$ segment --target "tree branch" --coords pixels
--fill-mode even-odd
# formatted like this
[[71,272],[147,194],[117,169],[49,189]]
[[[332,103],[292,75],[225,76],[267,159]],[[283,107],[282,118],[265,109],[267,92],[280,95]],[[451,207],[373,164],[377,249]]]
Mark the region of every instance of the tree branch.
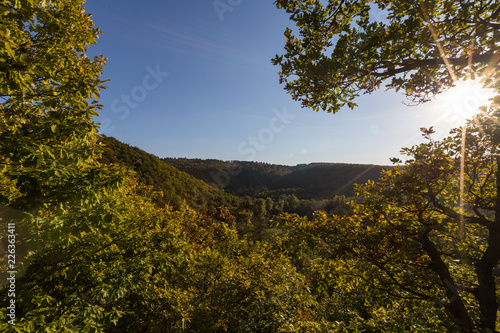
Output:
[[494,11],[496,12],[493,12],[489,19],[492,20],[493,20],[497,19],[500,14],[500,6]]
[[434,243],[428,237],[429,230],[421,236],[419,240],[424,250],[431,259],[432,263],[430,267],[439,277],[445,290],[445,294],[449,301],[447,308],[451,314],[461,322],[462,330],[464,332],[474,332],[475,326],[464,304],[462,299],[457,290],[456,285],[451,275],[447,266],[443,261]]
[[433,204],[437,209],[446,215],[454,219],[459,220],[462,218],[466,221],[472,223],[477,224],[488,227],[490,223],[490,221],[486,219],[483,219],[479,217],[470,216],[466,216],[455,211],[449,207],[447,207],[437,201],[435,197],[431,197],[430,199]]
[[[394,76],[398,74],[410,71],[422,67],[427,67],[429,66],[434,67],[444,65],[444,62],[443,58],[433,58],[435,59],[430,59],[414,60],[409,63],[403,64],[401,68],[389,69],[386,71],[381,73],[375,72],[371,72],[371,75],[378,77],[389,77]],[[500,58],[496,57],[499,54],[496,51],[488,52],[478,55],[472,55],[472,57],[448,58],[445,59],[452,65],[459,66],[468,66],[471,59],[472,58],[472,64],[479,63],[483,63],[492,65],[496,65],[500,60]],[[494,62],[491,64],[489,63]]]

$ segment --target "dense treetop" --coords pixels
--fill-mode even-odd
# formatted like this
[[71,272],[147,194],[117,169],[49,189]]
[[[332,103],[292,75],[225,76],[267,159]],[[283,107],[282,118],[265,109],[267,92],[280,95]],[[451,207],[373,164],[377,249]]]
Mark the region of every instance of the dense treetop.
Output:
[[[93,119],[100,107],[96,99],[104,85],[100,77],[105,61],[103,56],[88,58],[85,52],[96,41],[99,31],[94,25],[90,17],[81,6],[81,0],[63,1],[0,1],[1,20],[0,33],[0,183],[0,200],[25,207],[34,207],[48,200],[55,201],[63,196],[70,196],[87,183],[85,178],[98,170],[93,169],[91,160],[99,154],[93,143],[96,138],[97,130]],[[56,155],[59,163],[52,163]]]
[[286,38],[285,53],[274,58],[273,63],[280,66],[280,81],[291,96],[305,107],[335,112],[345,105],[351,108],[355,106],[355,98],[364,93],[370,93],[380,88],[402,90],[409,99],[417,103],[424,102],[455,84],[457,79],[480,76],[490,85],[498,87],[499,74],[495,69],[500,60],[500,5],[495,1],[468,1],[429,0],[395,1],[339,0],[319,1],[277,0],[275,5],[286,10],[297,29],[286,29],[285,34]]

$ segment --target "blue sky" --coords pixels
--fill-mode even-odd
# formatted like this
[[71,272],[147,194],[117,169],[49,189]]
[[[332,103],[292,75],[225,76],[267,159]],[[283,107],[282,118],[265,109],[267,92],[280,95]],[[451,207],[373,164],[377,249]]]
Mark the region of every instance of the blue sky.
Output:
[[85,6],[88,13],[92,13],[94,23],[102,32],[97,45],[92,47],[91,54],[100,53],[109,58],[102,77],[111,79],[101,97],[103,108],[97,121],[102,123],[101,132],[161,157],[212,158],[226,160],[250,160],[289,165],[314,162],[336,162],[389,165],[389,158],[399,156],[400,148],[421,142],[419,128],[435,125],[439,135],[443,135],[460,120],[459,114],[455,112],[442,99],[457,99],[455,95],[419,106],[410,107],[403,104],[405,96],[391,91],[381,91],[358,98],[359,107],[354,110],[345,109],[336,114],[331,114],[304,109],[288,95],[278,81],[279,68],[270,64],[274,55],[283,53],[285,28],[293,25],[284,11],[276,9],[272,1],[253,0],[177,1],[88,0]]

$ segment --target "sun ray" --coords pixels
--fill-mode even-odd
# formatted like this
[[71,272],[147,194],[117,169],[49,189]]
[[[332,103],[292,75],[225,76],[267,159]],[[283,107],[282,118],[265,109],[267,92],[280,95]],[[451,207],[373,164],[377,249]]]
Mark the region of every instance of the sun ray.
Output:
[[[461,242],[465,242],[464,199],[465,157],[466,133],[465,123],[462,127],[461,150],[459,184],[459,229]],[[458,85],[459,81],[450,63],[447,58],[443,48],[437,36],[436,32],[428,14],[427,11],[420,0],[419,4],[425,18],[428,27],[445,65],[452,79],[454,87]],[[469,64],[466,79],[470,79],[471,75],[472,52],[469,52],[469,58],[468,60]],[[476,104],[474,112],[481,106]],[[465,107],[467,112],[467,105],[465,103],[461,106]],[[473,43],[468,50],[473,50]],[[465,114],[462,118],[467,118]],[[471,114],[473,117],[474,113]]]
[[450,63],[448,60],[440,42],[439,42],[438,38],[427,11],[423,5],[421,0],[419,2],[420,6],[424,15],[425,19],[428,24],[427,25],[430,31],[435,43],[438,48],[440,55],[443,60],[448,71],[453,81],[453,82],[457,82],[458,80]]

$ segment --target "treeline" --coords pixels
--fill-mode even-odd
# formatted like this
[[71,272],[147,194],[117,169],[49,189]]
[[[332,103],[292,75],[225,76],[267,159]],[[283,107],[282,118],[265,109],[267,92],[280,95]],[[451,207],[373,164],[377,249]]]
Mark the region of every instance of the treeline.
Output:
[[382,170],[389,167],[374,165],[345,164],[337,163],[316,163],[293,166],[277,165],[257,162],[239,161],[223,161],[211,159],[207,160],[180,158],[163,158],[162,160],[171,165],[198,178],[215,187],[222,188],[228,192],[240,196],[258,196],[264,193],[271,195],[285,191],[292,191],[300,199],[328,199],[337,195],[354,196],[354,183],[362,184],[369,180],[377,180],[380,176]]

